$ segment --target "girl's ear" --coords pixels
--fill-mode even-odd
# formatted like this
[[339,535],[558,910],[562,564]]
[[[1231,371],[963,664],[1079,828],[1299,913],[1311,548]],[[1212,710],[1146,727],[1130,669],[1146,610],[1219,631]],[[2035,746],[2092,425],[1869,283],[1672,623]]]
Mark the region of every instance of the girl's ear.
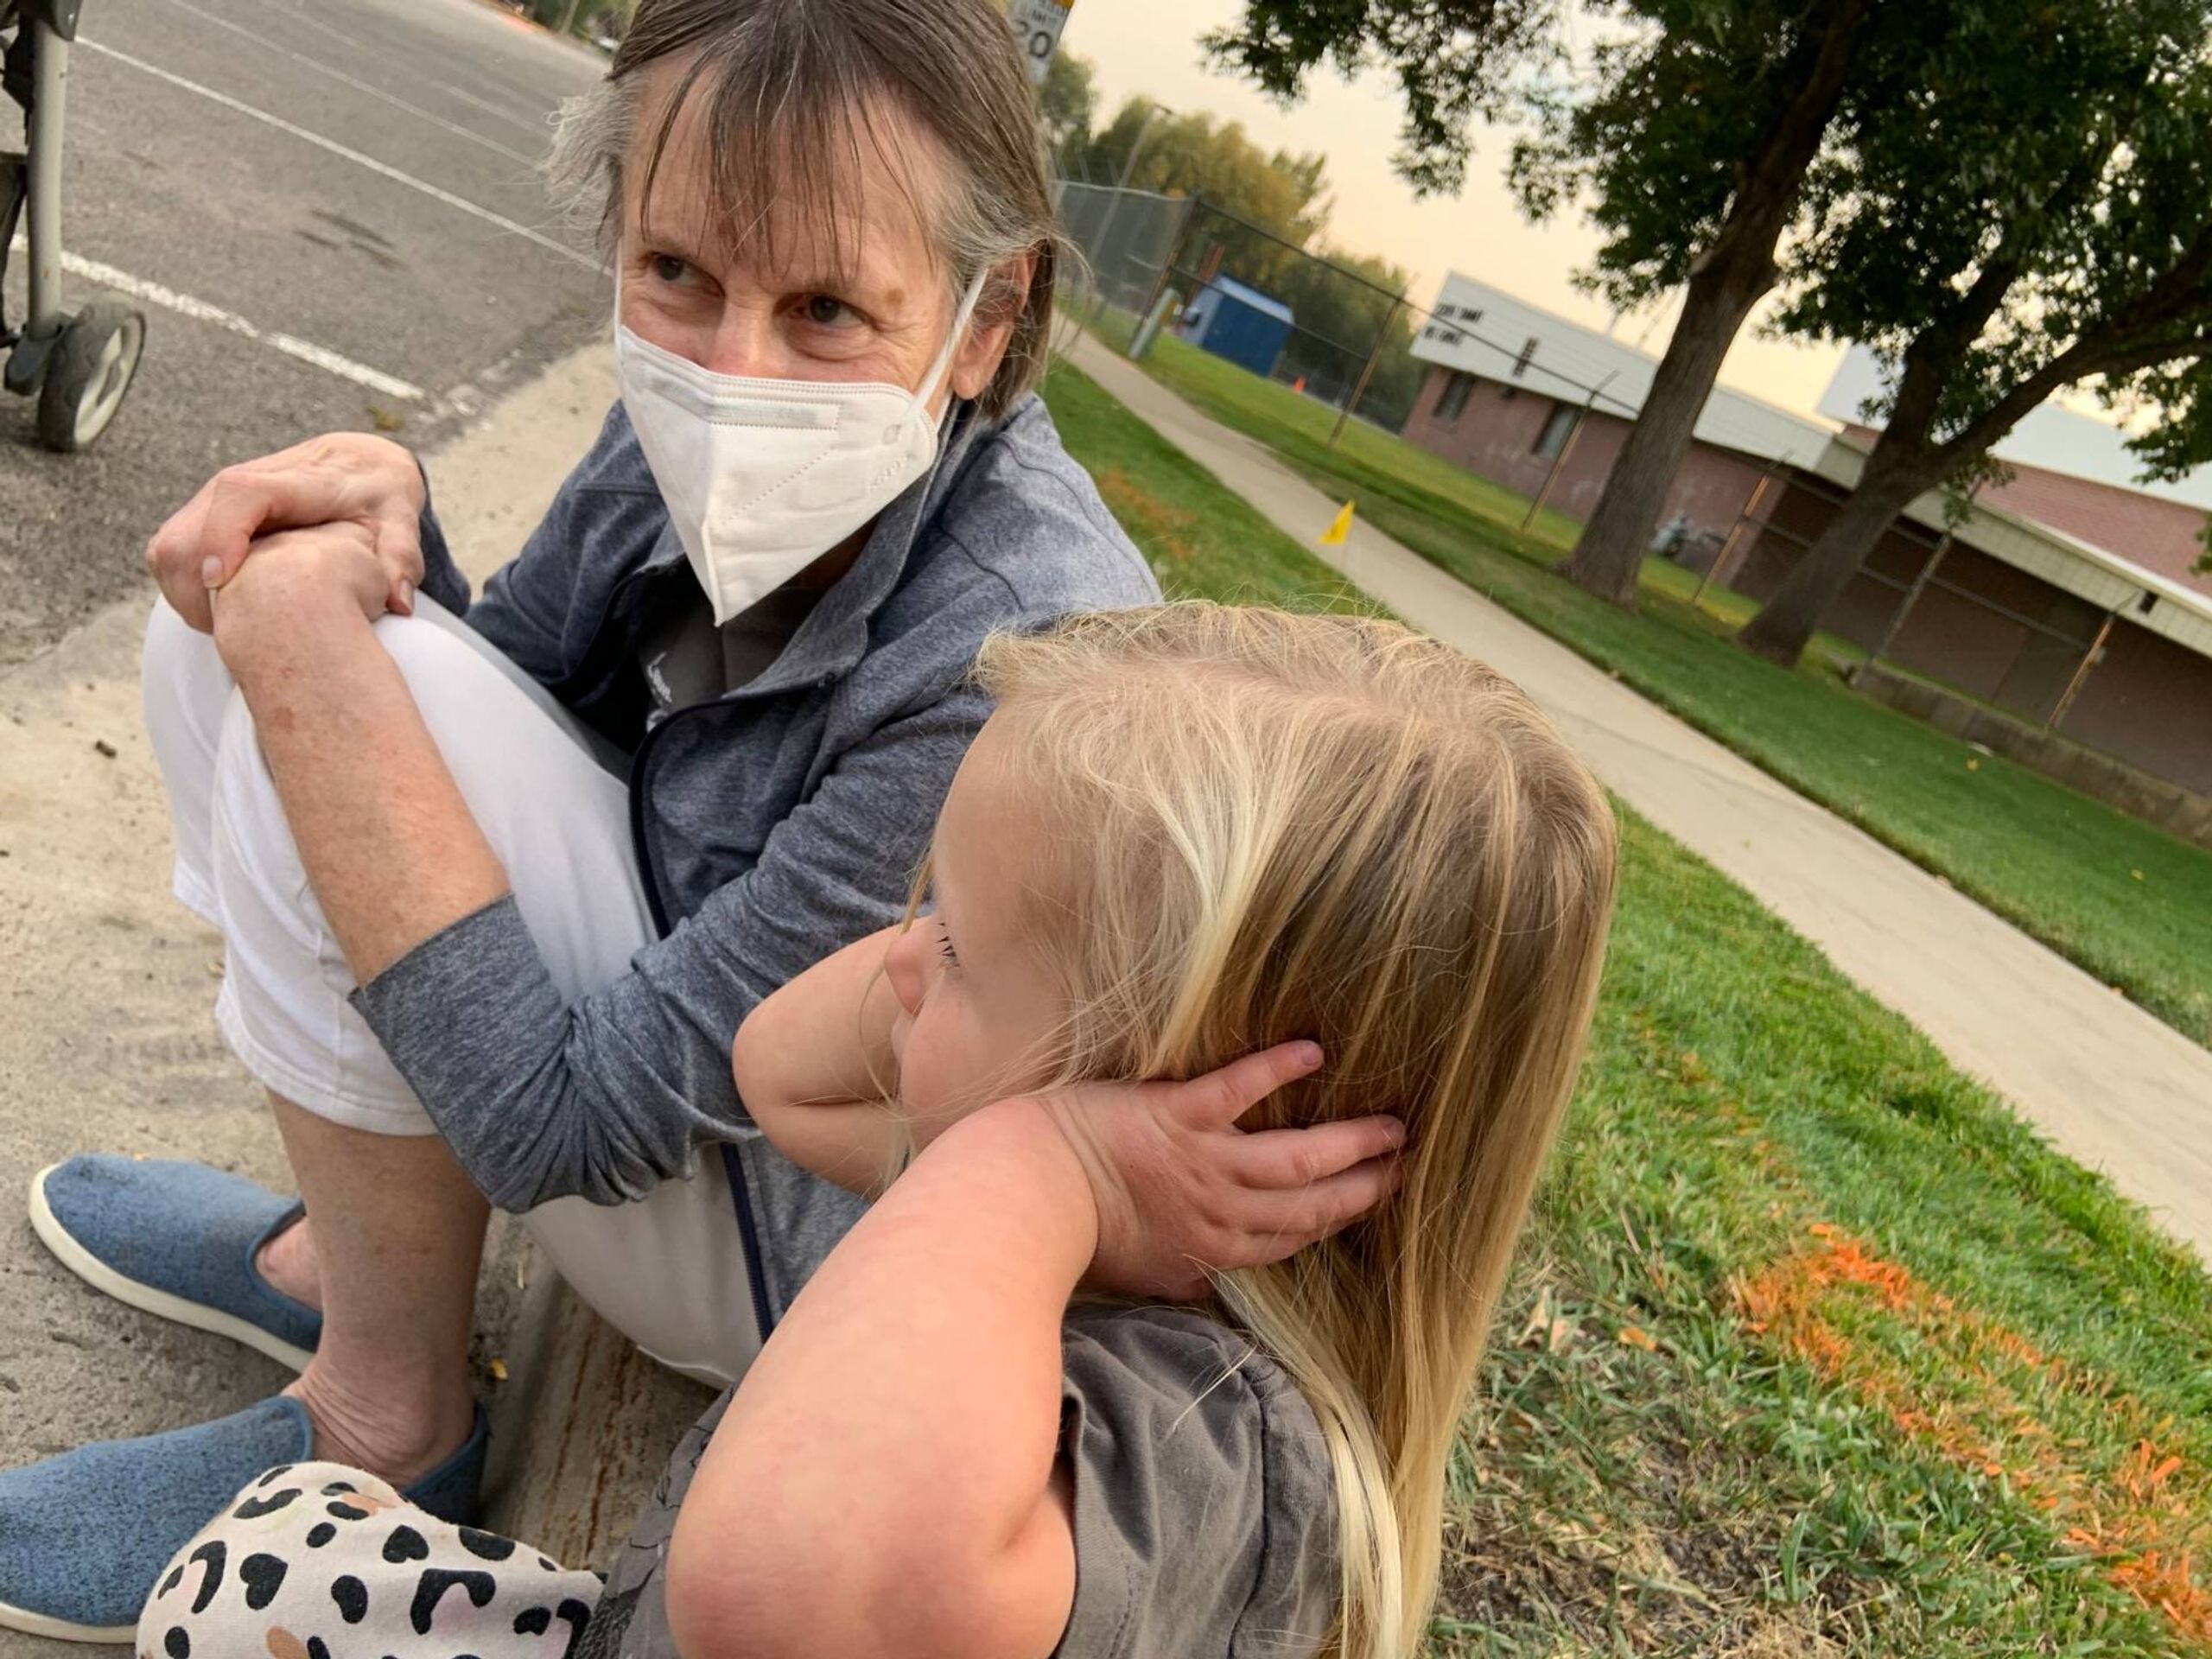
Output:
[[964,401],[976,399],[987,391],[998,372],[1027,301],[1036,267],[1034,252],[1025,252],[1001,267],[987,281],[984,295],[969,325],[966,341],[956,354],[949,377],[957,396]]

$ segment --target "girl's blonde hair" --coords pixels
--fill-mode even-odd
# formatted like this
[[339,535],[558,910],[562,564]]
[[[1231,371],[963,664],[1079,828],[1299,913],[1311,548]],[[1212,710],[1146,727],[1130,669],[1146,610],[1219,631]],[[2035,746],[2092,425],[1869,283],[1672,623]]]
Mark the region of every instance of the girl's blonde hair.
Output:
[[1325,1046],[1324,1071],[1280,1092],[1245,1122],[1248,1128],[1391,1112],[1408,1125],[1402,1190],[1368,1219],[1276,1266],[1222,1276],[1224,1311],[1298,1380],[1330,1443],[1342,1522],[1344,1586],[1333,1652],[1347,1659],[1399,1659],[1418,1649],[1436,1588],[1447,1460],[1533,1186],[1576,1077],[1599,976],[1615,880],[1615,826],[1602,790],[1526,696],[1500,676],[1440,643],[1382,620],[1179,603],[1079,617],[1042,634],[994,638],[977,667],[1012,744],[1009,774],[1044,805],[1050,900],[1030,907],[1039,944],[1063,976],[1071,1012],[1062,1078],[1192,1076],[1264,1045],[1310,1037]]

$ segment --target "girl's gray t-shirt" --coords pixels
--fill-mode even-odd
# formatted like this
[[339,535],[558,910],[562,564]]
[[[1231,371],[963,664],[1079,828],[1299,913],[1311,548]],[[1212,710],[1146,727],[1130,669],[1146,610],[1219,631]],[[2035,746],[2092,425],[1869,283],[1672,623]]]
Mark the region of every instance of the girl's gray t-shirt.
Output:
[[[1283,1370],[1228,1326],[1192,1308],[1085,1306],[1071,1309],[1064,1326],[1063,1445],[1072,1465],[1077,1583],[1071,1618],[1054,1659],[1173,1659],[1201,1655],[1235,1659],[1309,1659],[1333,1628],[1340,1576],[1334,1484],[1328,1452],[1312,1409]],[[666,1551],[679,1507],[730,1396],[727,1395],[682,1440],[614,1568],[575,1659],[677,1659],[661,1591]]]

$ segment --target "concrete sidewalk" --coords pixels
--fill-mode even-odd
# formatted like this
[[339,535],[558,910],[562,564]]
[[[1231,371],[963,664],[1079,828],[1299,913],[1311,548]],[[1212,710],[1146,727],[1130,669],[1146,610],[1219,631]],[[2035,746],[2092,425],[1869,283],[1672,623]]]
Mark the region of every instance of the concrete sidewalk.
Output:
[[[201,1160],[285,1189],[288,1171],[261,1096],[217,1037],[210,1015],[220,968],[221,941],[169,898],[168,810],[138,708],[138,645],[154,590],[148,582],[41,654],[0,675],[0,1468],[27,1463],[94,1440],[142,1434],[206,1421],[268,1396],[289,1374],[232,1344],[138,1313],[91,1291],[53,1261],[22,1218],[25,1185],[36,1169],[83,1150]],[[520,1236],[496,1226],[480,1294],[477,1361],[495,1426],[489,1496],[496,1523],[568,1561],[604,1563],[678,1438],[712,1396],[654,1365],[573,1299]],[[614,396],[611,355],[603,340],[557,363],[425,462],[455,556],[478,583],[519,548],[566,473],[589,446]],[[80,1649],[0,1630],[0,1659],[55,1659]]]
[[2212,1262],[2212,1056],[2084,972],[1841,819],[1815,805],[1363,522],[1340,550],[1314,545],[1339,508],[1258,444],[1192,409],[1117,354],[1084,335],[1071,355],[1077,365],[1284,531],[1405,619],[1493,664],[1530,692],[1627,804],[1728,874],[1823,950],[1842,971],[1924,1031],[1960,1068],[1993,1084],[2071,1158],[2108,1173],[2120,1190],[2151,1207],[2167,1228]]

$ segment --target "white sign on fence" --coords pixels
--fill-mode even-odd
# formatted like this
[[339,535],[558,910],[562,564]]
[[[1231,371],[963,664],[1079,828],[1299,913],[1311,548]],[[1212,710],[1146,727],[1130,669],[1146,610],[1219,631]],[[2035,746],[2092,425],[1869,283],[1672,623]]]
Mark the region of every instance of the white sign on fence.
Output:
[[1009,0],[1009,18],[1035,83],[1043,83],[1074,0]]

